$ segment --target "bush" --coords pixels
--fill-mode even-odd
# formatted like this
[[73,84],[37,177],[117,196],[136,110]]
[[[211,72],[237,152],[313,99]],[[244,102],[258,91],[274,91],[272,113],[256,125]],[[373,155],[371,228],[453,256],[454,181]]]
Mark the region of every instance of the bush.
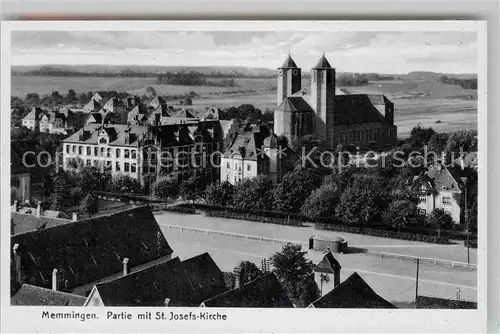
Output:
[[413,233],[399,232],[377,229],[369,228],[361,228],[353,226],[321,223],[315,223],[315,229],[322,230],[327,230],[351,233],[367,235],[373,236],[380,237],[413,241],[417,241],[431,243],[444,244],[448,244],[449,242],[448,238],[429,235],[417,234]]
[[302,222],[297,220],[291,219],[290,220],[286,219],[270,217],[261,216],[255,215],[248,213],[241,213],[218,211],[208,211],[204,214],[208,217],[218,217],[223,218],[245,220],[266,223],[291,226],[302,226]]

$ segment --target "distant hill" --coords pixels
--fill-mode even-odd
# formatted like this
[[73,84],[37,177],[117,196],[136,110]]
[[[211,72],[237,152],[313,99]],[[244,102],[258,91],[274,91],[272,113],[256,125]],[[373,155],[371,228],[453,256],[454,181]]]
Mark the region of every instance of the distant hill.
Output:
[[477,78],[477,74],[467,74],[469,73],[457,74],[444,73],[425,71],[412,71],[414,72],[410,72],[405,76],[409,79],[419,79],[424,80],[433,79],[437,79],[442,76],[447,76],[451,78],[470,79],[475,79]]
[[128,72],[146,73],[154,75],[164,72],[187,72],[194,71],[206,75],[217,74],[222,75],[247,77],[266,76],[275,76],[275,70],[263,68],[218,66],[151,66],[129,65],[37,65],[35,66],[12,66],[12,72],[22,74],[30,72],[43,70],[68,71],[82,73],[106,73],[110,74]]

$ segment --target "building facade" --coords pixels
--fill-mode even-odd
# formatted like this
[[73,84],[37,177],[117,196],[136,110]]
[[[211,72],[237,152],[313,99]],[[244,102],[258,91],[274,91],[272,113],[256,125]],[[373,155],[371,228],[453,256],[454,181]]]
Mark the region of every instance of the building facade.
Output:
[[34,130],[39,128],[39,124],[41,115],[43,114],[43,110],[41,108],[37,107],[33,107],[31,111],[22,119],[22,126],[26,127],[31,130]]
[[446,211],[453,219],[454,223],[459,224],[461,220],[461,206],[463,202],[462,185],[458,182],[458,178],[447,168],[438,163],[430,168],[424,175],[415,176],[412,183],[412,188],[419,196],[420,200],[418,206],[421,215],[425,215],[430,214],[435,208],[440,208]]
[[316,66],[311,69],[311,84],[309,96],[301,89],[301,70],[289,55],[283,65],[278,68],[278,87],[277,106],[274,113],[274,130],[277,135],[286,137],[289,143],[305,135],[315,134],[324,139],[332,150],[340,144],[356,147],[363,149],[392,146],[397,142],[397,128],[394,124],[394,104],[383,95],[354,94],[350,95],[336,95],[336,72],[323,54]]
[[161,177],[172,180],[181,181],[193,176],[203,176],[210,179],[217,178],[219,174],[217,156],[211,154],[221,149],[223,135],[218,121],[209,121],[186,124],[175,124],[160,126],[140,126],[117,124],[90,124],[85,127],[63,141],[63,169],[79,168],[77,166],[107,166],[111,171],[112,175],[127,175],[141,183],[152,182]]

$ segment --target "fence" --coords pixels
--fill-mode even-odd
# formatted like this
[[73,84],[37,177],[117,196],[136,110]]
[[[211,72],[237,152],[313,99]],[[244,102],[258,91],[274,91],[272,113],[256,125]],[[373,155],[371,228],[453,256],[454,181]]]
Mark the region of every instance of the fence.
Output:
[[[225,236],[233,238],[238,238],[255,241],[276,244],[285,244],[289,243],[300,244],[308,248],[308,244],[309,243],[295,240],[289,240],[274,238],[250,235],[237,233],[204,229],[166,224],[161,224],[165,227],[178,229],[182,232],[184,231],[196,233],[210,234],[214,235]],[[418,258],[421,263],[425,263],[450,267],[455,268],[464,268],[472,270],[476,270],[478,265],[455,261],[421,257],[383,252],[378,252],[365,249],[361,249],[365,255],[376,256],[382,258],[388,258],[399,259],[403,261],[410,261],[415,262]]]

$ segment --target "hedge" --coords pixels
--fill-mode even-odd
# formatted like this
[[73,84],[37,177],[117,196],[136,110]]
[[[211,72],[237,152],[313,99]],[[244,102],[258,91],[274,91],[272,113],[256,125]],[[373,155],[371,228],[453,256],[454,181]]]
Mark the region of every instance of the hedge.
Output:
[[402,232],[397,232],[377,229],[367,228],[362,228],[353,226],[345,225],[315,223],[315,229],[322,230],[329,230],[334,231],[351,233],[368,235],[372,236],[388,238],[405,240],[412,241],[417,241],[430,243],[445,244],[449,244],[449,239],[445,237],[441,236],[441,237],[419,234],[410,233]]
[[241,213],[218,211],[206,211],[205,214],[208,217],[219,217],[223,218],[244,220],[265,223],[277,224],[281,225],[294,226],[299,226],[299,227],[303,226],[301,221],[290,219],[291,220],[272,217],[267,217],[255,215],[249,213],[243,214],[245,213]]

